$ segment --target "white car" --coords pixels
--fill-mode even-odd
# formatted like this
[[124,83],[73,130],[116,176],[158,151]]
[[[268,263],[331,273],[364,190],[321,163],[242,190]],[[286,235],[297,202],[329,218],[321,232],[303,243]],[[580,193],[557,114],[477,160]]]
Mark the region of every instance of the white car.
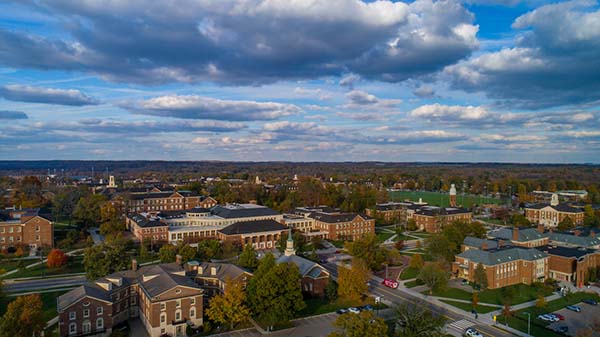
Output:
[[545,314],[537,316],[538,319],[549,322],[554,322],[558,321],[558,318],[554,316],[548,314]]
[[352,307],[348,309],[348,312],[356,314],[359,314],[360,313],[360,309],[359,309],[355,307]]
[[468,337],[483,337],[481,333],[480,333],[476,330],[472,328],[468,328],[465,332],[465,335]]

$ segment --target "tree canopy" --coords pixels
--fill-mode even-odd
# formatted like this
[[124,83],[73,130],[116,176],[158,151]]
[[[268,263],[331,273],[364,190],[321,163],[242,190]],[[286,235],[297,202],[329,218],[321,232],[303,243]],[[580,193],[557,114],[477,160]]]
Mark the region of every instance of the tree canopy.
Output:
[[367,336],[372,337],[387,337],[388,327],[382,318],[376,318],[372,312],[368,311],[363,311],[359,314],[347,313],[339,316],[333,324],[333,325],[340,330],[329,333],[328,337],[363,337]]
[[214,297],[210,300],[208,308],[206,310],[206,314],[210,320],[220,324],[230,325],[229,326],[232,330],[235,325],[245,321],[250,317],[250,310],[246,304],[246,295],[240,282],[235,282],[226,280],[227,287],[226,288],[224,294],[220,294]]
[[41,298],[39,294],[31,294],[33,295],[20,296],[9,303],[5,313],[0,321],[0,337],[29,336],[41,336],[46,323],[43,318],[43,306]]
[[362,296],[366,294],[368,290],[368,282],[371,276],[371,272],[366,263],[361,258],[353,258],[351,268],[342,267],[338,268],[338,295],[347,299],[355,301],[359,300]]
[[396,337],[441,337],[445,335],[443,328],[445,323],[445,319],[443,316],[434,314],[425,303],[418,304],[404,304],[394,308],[394,317],[395,323],[392,335]]

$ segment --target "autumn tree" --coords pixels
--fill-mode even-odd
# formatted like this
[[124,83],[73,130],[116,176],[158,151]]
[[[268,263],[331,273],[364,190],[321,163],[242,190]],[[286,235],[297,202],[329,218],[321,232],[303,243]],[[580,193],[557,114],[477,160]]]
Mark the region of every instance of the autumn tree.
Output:
[[175,262],[177,253],[177,248],[174,246],[170,244],[165,244],[160,248],[159,253],[159,257],[162,263],[170,263]]
[[547,304],[547,303],[544,296],[543,295],[539,295],[537,298],[536,303],[537,304],[535,304],[537,308],[544,308]]
[[31,294],[33,295],[20,296],[9,303],[5,313],[0,321],[0,337],[29,336],[41,336],[46,323],[43,317],[43,306],[41,298],[39,294]]
[[120,203],[118,203],[111,201],[106,201],[101,204],[100,209],[101,222],[100,229],[100,233],[105,236],[117,234],[122,232],[126,230],[125,222],[123,218],[122,219],[123,210]]
[[87,278],[93,280],[105,276],[114,272],[127,269],[131,262],[123,257],[127,256],[126,249],[126,242],[122,237],[117,236],[112,238],[108,238],[101,244],[92,246],[85,249],[83,263]]
[[439,263],[435,263],[426,263],[420,272],[417,278],[418,279],[424,282],[424,284],[429,288],[429,292],[430,296],[434,291],[441,291],[447,287],[448,279],[448,274]]
[[229,325],[230,329],[233,329],[235,325],[245,321],[250,317],[250,310],[246,304],[246,295],[243,289],[243,285],[239,282],[228,281],[224,294],[217,295],[210,300],[208,308],[206,310],[206,314],[210,320],[220,324]]
[[330,276],[325,290],[325,294],[326,298],[330,301],[333,301],[337,299],[338,295],[338,283]]
[[422,268],[424,264],[423,259],[421,254],[413,254],[410,259],[409,266],[411,268],[416,269],[420,269]]
[[180,242],[177,247],[177,254],[181,256],[182,262],[183,263],[185,263],[195,258],[197,252],[196,248],[192,247],[188,244],[184,244]]
[[351,242],[347,242],[345,247],[351,256],[367,261],[368,267],[372,270],[379,270],[386,259],[387,254],[386,249],[380,246],[375,234],[370,233]]
[[268,253],[261,261],[254,275],[250,280],[247,287],[248,301],[253,313],[258,319],[258,320],[267,324],[270,328],[277,323],[289,321],[298,312],[306,306],[304,302],[301,290],[300,281],[301,276],[298,267],[294,264],[288,263],[276,264],[273,255]]
[[445,324],[445,318],[441,315],[434,314],[425,303],[419,303],[415,304],[404,304],[400,305],[394,309],[394,330],[392,336],[403,337],[440,337],[444,336],[444,332],[443,328]]
[[371,276],[371,272],[366,263],[361,258],[353,258],[351,268],[342,267],[338,268],[338,295],[350,300],[357,301],[365,294],[368,292],[368,282]]
[[559,222],[557,229],[561,231],[566,231],[571,229],[575,226],[571,217],[569,216],[565,216],[565,218]]
[[73,213],[73,218],[86,227],[95,226],[100,222],[102,218],[100,209],[102,204],[106,201],[106,196],[99,194],[88,194],[88,195],[81,197],[78,202]]
[[479,263],[475,269],[474,274],[474,282],[482,289],[487,289],[488,285],[488,281],[487,274],[484,268],[482,263]]
[[247,244],[244,248],[242,253],[239,257],[238,263],[241,267],[251,269],[249,270],[254,270],[258,265],[258,260],[256,256],[256,252],[254,248],[251,244]]
[[474,292],[472,295],[472,304],[473,308],[477,307],[477,306],[479,302],[479,297],[478,292]]
[[49,253],[47,257],[47,266],[50,268],[57,268],[62,266],[66,264],[68,260],[68,256],[62,251],[60,249],[54,248]]
[[366,336],[373,337],[387,337],[387,333],[388,327],[382,318],[376,318],[372,312],[368,311],[363,311],[359,314],[347,313],[339,316],[333,324],[338,330],[329,334],[328,337],[362,337]]

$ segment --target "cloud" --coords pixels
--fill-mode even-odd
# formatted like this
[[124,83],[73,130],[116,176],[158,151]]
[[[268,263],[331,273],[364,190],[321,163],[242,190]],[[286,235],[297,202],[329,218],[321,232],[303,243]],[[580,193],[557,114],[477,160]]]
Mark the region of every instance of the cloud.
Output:
[[19,111],[0,110],[0,119],[9,119],[13,120],[24,119],[28,119],[28,115],[26,113]]
[[13,84],[0,87],[0,97],[13,101],[51,104],[73,106],[79,106],[100,104],[98,101],[82,93],[78,90],[70,89],[56,89],[30,86]]
[[361,143],[385,145],[404,145],[430,143],[445,143],[459,141],[469,139],[464,133],[450,132],[443,130],[422,130],[420,131],[401,132],[394,135],[370,136],[357,140]]
[[305,79],[352,73],[365,78],[394,82],[417,76],[429,74],[468,56],[478,45],[473,15],[455,1],[418,0],[410,3],[385,1],[337,0],[326,1],[240,0],[206,1],[184,0],[172,2],[136,0],[122,1],[99,1],[40,0],[27,2],[33,12],[42,12],[65,21],[58,32],[47,37],[21,31],[0,30],[0,63],[8,67],[81,71],[96,74],[113,81],[152,84],[175,82],[193,83],[206,81],[235,85],[263,84],[283,80]]
[[360,76],[359,76],[355,74],[349,74],[345,76],[339,81],[339,84],[340,86],[345,87],[352,90],[354,89],[354,85],[356,82],[360,80]]
[[417,88],[413,91],[413,94],[418,97],[423,98],[431,98],[435,97],[435,91],[432,87],[424,85]]
[[284,104],[271,102],[267,102],[223,100],[195,95],[169,95],[133,102],[123,102],[118,105],[134,113],[148,115],[166,117],[172,117],[186,119],[203,119],[235,121],[272,120],[285,116],[293,115],[302,112],[301,108],[292,104]]
[[382,110],[386,110],[393,109],[403,101],[399,99],[381,99],[375,96],[364,91],[358,90],[352,90],[346,94],[346,98],[348,102],[344,107],[348,109],[362,109],[366,108]]
[[299,95],[302,96],[315,97],[322,101],[331,99],[333,96],[331,92],[325,91],[321,89],[310,89],[299,87],[294,88],[294,93]]
[[522,31],[515,39],[515,46],[492,52],[487,52],[457,64],[445,67],[444,73],[449,79],[453,88],[473,92],[483,92],[489,97],[496,100],[498,105],[518,108],[537,109],[566,105],[595,103],[600,101],[600,11],[596,1],[586,0],[577,0],[542,6],[519,17],[513,22],[513,28]]

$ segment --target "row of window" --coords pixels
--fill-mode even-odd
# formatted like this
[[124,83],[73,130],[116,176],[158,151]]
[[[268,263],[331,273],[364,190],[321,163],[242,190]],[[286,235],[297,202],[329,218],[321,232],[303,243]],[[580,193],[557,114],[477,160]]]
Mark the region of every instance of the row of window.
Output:
[[[91,322],[87,321],[83,321],[81,329],[81,333],[84,334],[91,333],[92,329]],[[74,335],[78,334],[78,330],[77,323],[73,322],[72,321],[69,325],[69,335]],[[95,329],[96,331],[100,331],[104,329],[104,322],[103,318],[97,318],[95,323]]]
[[[21,232],[21,226],[13,227],[12,225],[11,227],[0,227],[0,233],[5,233],[6,228],[7,229],[8,228],[8,230],[6,232],[11,233],[15,232],[15,228],[16,228],[16,232],[19,233]],[[38,227],[39,229],[39,226]]]
[[[77,313],[76,311],[72,311],[70,312],[69,313],[69,320],[76,320],[77,318]],[[96,309],[96,315],[103,315],[103,308],[102,306],[98,306]],[[83,314],[84,319],[85,318],[89,317],[90,313],[90,309],[84,309],[82,314]],[[88,303],[90,302],[85,302]]]

